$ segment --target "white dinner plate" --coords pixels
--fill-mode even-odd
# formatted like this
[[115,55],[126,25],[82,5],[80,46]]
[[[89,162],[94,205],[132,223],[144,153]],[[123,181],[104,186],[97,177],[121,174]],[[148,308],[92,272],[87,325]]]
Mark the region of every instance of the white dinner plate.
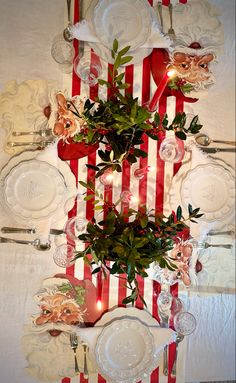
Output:
[[104,327],[104,328],[98,338],[95,348],[96,360],[102,373],[114,382],[121,382],[126,383],[140,380],[145,372],[153,361],[154,347],[154,339],[148,327],[135,318],[122,318],[116,320]]
[[48,217],[56,210],[61,202],[62,202],[66,187],[63,177],[55,167],[44,161],[32,160],[21,162],[13,168],[9,172],[5,179],[3,192],[4,192],[6,202],[10,210],[21,217],[37,219]]
[[195,208],[200,207],[200,211],[205,214],[201,219],[208,222],[220,220],[231,214],[234,209],[235,197],[235,180],[231,173],[222,166],[218,164],[209,164],[211,163],[198,166],[188,172],[182,182],[180,192],[182,204],[187,209],[189,203]]
[[[46,154],[49,149],[48,147],[44,153],[40,151],[26,151],[12,157],[1,170],[0,175],[0,203],[2,212],[4,215],[7,223],[12,224],[13,219],[17,222],[22,223],[28,225],[40,223],[40,219],[31,219],[16,215],[8,206],[5,201],[4,190],[4,186],[5,180],[8,175],[12,169],[16,167],[20,163],[38,158],[36,157],[44,155],[43,161],[46,161]],[[59,227],[64,223],[66,211],[65,213],[64,208],[65,201],[72,201],[68,203],[67,212],[73,207],[74,201],[72,197],[76,197],[76,181],[74,176],[67,162],[60,160],[58,157],[56,160],[56,165],[60,175],[62,176],[65,188],[65,190],[62,201],[54,212],[51,214],[50,218],[55,227]],[[51,152],[48,154],[51,155]],[[9,222],[7,221],[9,218]]]
[[[88,42],[88,44],[100,58],[104,60],[105,62],[113,64],[115,60],[111,56],[111,49],[113,41],[108,47],[101,43],[93,42]],[[123,67],[131,64],[137,64],[141,62],[144,58],[150,55],[153,49],[154,48],[147,48],[149,47],[134,49],[132,45],[128,41],[127,45],[131,45],[131,50],[127,54],[133,57],[130,62],[123,65]],[[95,29],[93,20],[94,16],[94,11],[98,3],[98,0],[92,0],[86,12],[85,17],[93,31],[94,34],[97,34]],[[155,15],[152,8],[148,4],[148,9],[151,17],[150,26],[153,21]],[[119,42],[120,45],[120,39]]]
[[[152,317],[150,313],[146,310],[141,310],[134,307],[130,307],[122,308],[124,307],[119,307],[111,310],[105,313],[101,318],[94,326],[104,327],[105,328],[111,324],[117,321],[117,319],[133,319],[137,320],[142,324],[149,326],[153,326],[157,327],[159,324],[156,319]],[[122,383],[133,383],[143,379],[149,375],[150,375],[153,370],[160,364],[160,357],[161,353],[158,351],[153,352],[153,357],[149,364],[144,371],[140,375],[142,376],[137,377],[133,376],[132,378],[127,378],[126,380],[122,380]],[[101,371],[102,375],[111,383],[120,383],[120,381],[109,376],[103,371]]]
[[111,49],[115,37],[119,42],[120,48],[130,45],[133,51],[145,43],[150,34],[152,21],[149,3],[145,0],[100,0],[94,8],[93,19],[93,24],[95,32],[102,44]]

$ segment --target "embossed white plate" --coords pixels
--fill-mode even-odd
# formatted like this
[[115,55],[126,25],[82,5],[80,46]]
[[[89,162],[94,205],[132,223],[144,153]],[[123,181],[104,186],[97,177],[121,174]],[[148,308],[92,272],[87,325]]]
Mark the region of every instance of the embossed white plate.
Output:
[[200,165],[189,171],[184,179],[183,179],[180,192],[182,203],[186,209],[190,203],[194,208],[200,207],[201,212],[205,214],[201,219],[209,222],[212,221],[220,220],[231,214],[234,208],[235,194],[235,182],[234,178],[230,172],[220,165],[216,164],[203,164],[205,165]]
[[119,42],[120,48],[129,45],[131,46],[133,50],[141,46],[147,39],[151,31],[151,24],[152,22],[149,3],[145,0],[100,0],[97,4],[94,10],[93,21],[94,30],[102,44],[111,49],[114,38],[116,38]]
[[65,192],[66,187],[63,176],[61,174],[55,167],[43,161],[33,160],[21,162],[10,170],[4,181],[3,191],[6,203],[11,211],[18,216],[25,218],[41,219],[41,218],[50,216],[58,207],[62,200]]
[[153,364],[154,355],[154,342],[153,337],[148,328],[148,327],[135,318],[120,318],[105,326],[98,338],[95,348],[96,360],[101,371],[106,377],[109,377],[110,381],[127,383],[131,382],[135,382],[141,379],[144,375],[146,370]]

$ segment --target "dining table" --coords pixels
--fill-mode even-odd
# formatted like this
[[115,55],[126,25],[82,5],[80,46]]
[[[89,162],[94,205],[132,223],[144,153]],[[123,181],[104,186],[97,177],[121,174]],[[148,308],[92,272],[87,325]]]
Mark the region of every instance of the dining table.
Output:
[[[13,107],[9,114],[15,129],[24,126],[28,131],[35,129],[38,110],[34,103],[35,98],[42,104],[50,92],[62,92],[72,98],[76,96],[94,101],[98,98],[109,99],[110,91],[100,84],[89,86],[78,77],[73,68],[68,74],[51,57],[51,48],[54,37],[62,32],[68,23],[67,3],[63,0],[13,1],[1,0],[0,5],[0,146],[1,189],[3,180],[10,168],[18,165],[19,159],[44,161],[51,166],[58,168],[68,186],[67,195],[58,207],[52,218],[42,220],[39,225],[39,233],[44,238],[50,235],[51,247],[48,251],[39,251],[32,246],[10,243],[0,243],[1,349],[1,382],[6,383],[33,383],[40,380],[26,373],[27,362],[22,347],[23,328],[36,315],[37,309],[33,297],[42,287],[42,281],[62,273],[71,280],[90,281],[95,286],[100,322],[97,328],[93,323],[86,327],[78,328],[77,333],[89,343],[89,375],[83,370],[76,375],[64,376],[54,380],[45,378],[40,381],[60,383],[109,383],[109,379],[97,368],[93,337],[113,318],[111,313],[121,311],[121,316],[134,318],[137,312],[149,316],[153,333],[160,343],[156,330],[161,330],[161,320],[158,309],[158,297],[162,291],[170,292],[173,297],[181,299],[187,312],[191,313],[196,319],[196,329],[178,345],[177,376],[171,374],[176,353],[175,330],[173,321],[169,322],[171,340],[166,341],[168,352],[168,374],[163,374],[163,343],[159,350],[156,365],[139,379],[137,383],[190,383],[235,381],[235,222],[233,212],[223,228],[234,235],[206,236],[210,229],[218,230],[220,223],[190,223],[190,235],[198,241],[205,239],[212,244],[230,244],[230,249],[218,247],[200,248],[195,252],[203,268],[196,277],[195,284],[186,287],[181,280],[173,284],[160,283],[150,271],[147,278],[137,277],[141,297],[137,299],[132,306],[123,302],[129,291],[123,279],[111,274],[92,273],[92,268],[80,257],[75,263],[62,269],[54,262],[54,255],[58,246],[67,242],[66,236],[49,234],[51,228],[63,230],[67,221],[78,216],[87,222],[104,218],[99,210],[95,209],[94,198],[83,198],[88,195],[83,185],[93,179],[104,200],[113,205],[125,191],[133,197],[119,202],[120,209],[127,212],[129,208],[140,210],[143,205],[167,216],[182,202],[178,186],[186,173],[198,166],[209,166],[209,173],[218,164],[223,164],[235,178],[235,153],[228,152],[206,153],[196,143],[194,135],[188,136],[186,150],[182,161],[174,164],[161,159],[159,150],[163,137],[157,141],[145,135],[139,148],[148,154],[139,158],[137,163],[131,165],[128,161],[123,161],[121,172],[115,172],[112,185],[102,185],[101,178],[95,178],[95,167],[100,161],[98,150],[89,151],[85,155],[64,159],[58,145],[59,138],[55,136],[52,144],[32,155],[32,147],[21,151],[7,150],[8,109],[12,102]],[[215,82],[204,96],[195,99],[182,96],[181,92],[163,93],[158,101],[158,111],[162,117],[167,114],[170,121],[179,113],[185,112],[187,116],[197,115],[203,127],[202,131],[213,139],[235,141],[235,2],[228,0],[209,0],[209,4],[217,9],[224,32],[223,52],[218,58],[215,70]],[[129,87],[123,91],[125,96],[130,94],[138,98],[141,105],[148,105],[159,85],[153,72],[163,71],[165,45],[151,46],[150,54],[133,64],[126,65],[120,69]],[[22,226],[18,219],[5,208],[5,200],[0,191],[0,228]],[[85,0],[81,11],[81,1],[71,0],[71,18],[73,26],[83,20],[93,1]],[[108,81],[113,65],[100,58],[102,65],[101,79]],[[165,11],[171,1],[147,0],[156,18],[158,2]],[[84,54],[92,63],[95,43],[84,42]],[[36,234],[0,234],[3,237],[30,240],[37,238]],[[74,38],[72,42],[76,58],[82,44],[79,38]],[[179,3],[186,7],[196,0],[175,0],[172,5]],[[135,170],[148,169],[141,178],[135,177]],[[24,103],[21,94],[26,96],[29,88],[30,98]],[[75,242],[76,249],[81,251],[85,245]],[[226,148],[224,144],[217,145],[212,143],[209,147]],[[223,191],[214,190],[218,198]],[[167,130],[165,137],[171,135]],[[27,228],[27,219],[23,224]],[[157,19],[159,29],[161,22]],[[45,361],[44,370],[48,367]]]

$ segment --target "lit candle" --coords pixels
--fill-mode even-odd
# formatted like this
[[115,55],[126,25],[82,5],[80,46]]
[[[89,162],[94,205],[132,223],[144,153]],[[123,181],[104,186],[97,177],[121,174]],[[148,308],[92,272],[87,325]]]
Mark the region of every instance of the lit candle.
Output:
[[102,304],[102,270],[100,270],[97,274],[97,305],[100,307]]
[[175,75],[175,70],[168,70],[165,74],[161,81],[150,102],[148,107],[150,112],[154,112],[156,108],[156,106],[160,99],[162,95],[169,80],[169,78]]

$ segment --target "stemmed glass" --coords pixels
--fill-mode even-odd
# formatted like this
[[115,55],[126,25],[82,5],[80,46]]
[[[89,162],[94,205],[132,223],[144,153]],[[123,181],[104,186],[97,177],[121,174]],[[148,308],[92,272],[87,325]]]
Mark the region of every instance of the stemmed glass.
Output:
[[178,344],[185,338],[183,337],[193,333],[196,327],[196,318],[191,313],[186,311],[181,311],[183,312],[178,312],[174,317],[174,327],[177,333],[176,344],[176,351],[175,358],[172,369],[171,374],[171,376],[175,377],[176,375],[177,356],[178,350]]
[[86,229],[88,221],[84,218],[82,217],[76,216],[72,218],[71,218],[66,222],[65,229],[64,229],[67,236],[67,241],[72,245],[78,241],[78,236],[83,233]]
[[[185,308],[184,307],[183,302],[178,298],[174,297],[167,291],[162,291],[159,295],[157,300],[158,308],[158,314],[160,318],[161,322],[160,323],[161,327],[163,327],[167,328],[169,325],[169,321],[172,315],[176,316],[175,315]],[[164,348],[164,355],[163,360],[164,358],[163,369],[163,373],[166,377],[168,374],[168,346],[167,344]]]
[[62,245],[57,246],[53,255],[53,259],[55,263],[57,266],[65,268],[71,266],[75,263],[74,256],[74,246],[73,246],[69,244],[60,244]]
[[73,58],[74,60],[75,51],[72,43],[65,40],[62,34],[58,34],[53,40],[51,48],[51,55],[55,62],[57,62],[61,70],[66,73],[71,73],[73,68],[72,69]]

